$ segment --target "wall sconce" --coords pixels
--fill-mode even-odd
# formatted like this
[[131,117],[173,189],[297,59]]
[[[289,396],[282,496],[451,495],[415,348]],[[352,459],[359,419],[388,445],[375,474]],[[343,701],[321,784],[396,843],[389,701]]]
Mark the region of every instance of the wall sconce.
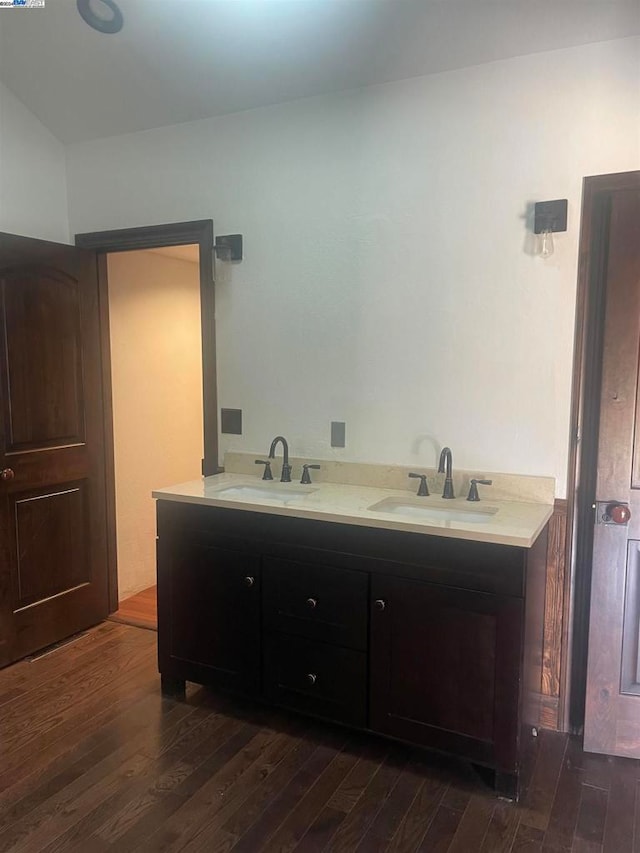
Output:
[[568,199],[559,199],[550,201],[534,203],[534,233],[541,236],[539,254],[545,259],[554,253],[553,232],[562,232],[567,230],[567,219]]
[[243,258],[243,238],[241,234],[218,236],[215,241],[214,252],[216,259],[224,261],[241,261]]

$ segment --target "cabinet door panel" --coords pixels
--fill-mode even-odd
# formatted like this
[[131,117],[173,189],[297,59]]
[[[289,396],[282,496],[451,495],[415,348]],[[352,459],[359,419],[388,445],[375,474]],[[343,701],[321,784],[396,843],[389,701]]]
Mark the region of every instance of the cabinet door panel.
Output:
[[515,766],[517,734],[519,669],[522,623],[522,602],[516,599],[443,587],[399,578],[373,577],[372,582],[371,715],[372,728],[407,740],[451,751],[511,773]]
[[180,542],[163,552],[160,542],[158,558],[158,576],[160,668],[164,675],[185,677],[249,692],[256,692],[259,688],[260,652],[260,564],[257,556],[200,544]]

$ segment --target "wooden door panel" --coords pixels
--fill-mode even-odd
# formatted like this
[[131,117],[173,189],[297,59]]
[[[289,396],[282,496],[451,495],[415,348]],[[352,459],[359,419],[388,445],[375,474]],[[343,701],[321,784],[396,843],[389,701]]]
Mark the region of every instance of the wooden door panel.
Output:
[[[601,398],[600,429],[598,456],[597,496],[599,500],[626,499],[632,482],[639,480],[635,470],[640,461],[634,445],[640,442],[635,426],[640,333],[640,253],[638,237],[640,226],[640,192],[629,191],[617,193],[612,202],[609,224],[609,246],[606,276],[609,283],[606,303]],[[640,532],[640,517],[636,521]]]
[[609,209],[605,279],[606,287],[596,493],[597,502],[619,501],[628,503],[632,514],[628,525],[602,524],[602,508],[594,516],[594,531],[584,745],[584,750],[640,758],[640,697],[638,643],[640,624],[638,543],[640,538],[640,400],[638,393],[640,369],[640,189],[614,191],[608,201]]
[[632,539],[628,544],[622,646],[622,662],[620,691],[625,694],[640,695],[640,658],[639,654],[640,622],[640,542]]
[[593,551],[592,606],[591,610],[585,722],[584,750],[609,754],[616,754],[616,707],[620,692],[622,632],[626,553],[626,538],[623,530],[607,526],[597,530]]
[[11,270],[3,276],[2,298],[3,302],[3,392],[9,404],[6,408],[6,454],[84,441],[80,288],[78,280],[49,269]]
[[12,494],[10,500],[15,520],[14,612],[50,597],[65,594],[91,581],[91,572],[86,534],[88,528],[86,482],[66,484],[54,489],[46,488],[27,493]]
[[0,233],[0,468],[12,470],[12,478],[0,482],[0,666],[100,622],[108,613],[104,455],[104,419],[97,264],[94,252]]

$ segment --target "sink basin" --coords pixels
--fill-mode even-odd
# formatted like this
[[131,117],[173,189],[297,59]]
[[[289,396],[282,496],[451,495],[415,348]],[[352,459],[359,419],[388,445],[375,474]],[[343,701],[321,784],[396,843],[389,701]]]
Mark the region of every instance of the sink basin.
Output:
[[262,502],[266,501],[284,504],[301,500],[316,490],[303,488],[292,485],[276,483],[272,484],[265,483],[264,485],[242,484],[230,486],[217,490],[211,494],[211,497],[219,497],[223,499],[233,499],[237,498]]
[[416,518],[424,522],[438,523],[443,521],[480,524],[489,522],[495,516],[498,511],[496,507],[490,507],[462,509],[444,506],[435,506],[430,503],[421,503],[419,499],[408,499],[391,497],[384,499],[368,507],[368,511],[399,515]]

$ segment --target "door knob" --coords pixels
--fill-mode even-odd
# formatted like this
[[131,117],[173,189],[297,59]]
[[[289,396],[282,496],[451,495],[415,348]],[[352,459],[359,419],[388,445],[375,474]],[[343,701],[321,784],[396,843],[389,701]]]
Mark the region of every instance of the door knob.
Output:
[[308,673],[306,677],[307,680],[310,685],[314,685],[316,682],[317,678],[316,674],[312,673]]
[[375,600],[374,605],[378,611],[384,611],[386,606],[386,602],[382,599],[379,599]]
[[0,471],[0,479],[4,481],[9,481],[14,479],[15,475],[13,469],[9,468],[5,468]]
[[605,516],[605,520],[620,525],[627,524],[631,517],[631,513],[629,508],[626,504],[618,503],[611,503],[606,507]]
[[308,598],[306,603],[311,609],[315,609],[317,605],[317,599],[311,597],[309,598]]
[[253,587],[255,583],[255,578],[251,576],[248,576],[244,578],[244,584],[249,588]]

